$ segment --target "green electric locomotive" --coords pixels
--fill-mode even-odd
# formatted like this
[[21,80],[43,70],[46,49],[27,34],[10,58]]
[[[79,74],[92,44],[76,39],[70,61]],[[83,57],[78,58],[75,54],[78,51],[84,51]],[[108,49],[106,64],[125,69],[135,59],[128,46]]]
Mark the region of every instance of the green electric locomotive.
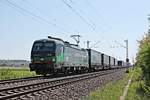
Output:
[[62,39],[56,38],[49,36],[48,35],[48,39],[46,39],[36,40],[33,44],[32,50],[31,53],[31,62],[29,66],[31,71],[35,71],[37,73],[35,74],[40,74],[44,75],[51,74],[65,73],[74,72],[85,71],[87,70],[89,66],[88,65],[88,54],[87,50],[81,48],[75,45],[73,45],[68,42],[63,41]]

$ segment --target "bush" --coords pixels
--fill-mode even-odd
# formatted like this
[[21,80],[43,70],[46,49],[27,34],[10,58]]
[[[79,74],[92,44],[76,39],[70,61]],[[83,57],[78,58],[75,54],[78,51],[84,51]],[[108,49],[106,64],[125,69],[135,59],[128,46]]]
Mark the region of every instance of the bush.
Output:
[[143,72],[142,74],[143,78],[141,78],[145,81],[141,84],[141,86],[145,92],[149,97],[150,93],[150,33],[149,33],[145,35],[141,41],[139,41],[140,45],[139,46],[139,50],[137,56],[137,63],[136,61],[137,66],[142,68],[142,72]]

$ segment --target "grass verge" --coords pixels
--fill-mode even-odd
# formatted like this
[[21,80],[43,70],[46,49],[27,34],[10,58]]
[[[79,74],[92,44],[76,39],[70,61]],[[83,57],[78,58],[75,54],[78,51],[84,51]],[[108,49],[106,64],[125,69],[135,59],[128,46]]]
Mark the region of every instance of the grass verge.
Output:
[[36,76],[35,72],[29,72],[31,71],[27,68],[21,68],[17,69],[13,68],[1,68],[0,71],[0,80],[14,79],[19,78],[29,77]]
[[92,92],[88,98],[88,100],[119,100],[121,95],[123,94],[124,87],[125,87],[132,73],[132,71],[128,72],[130,73],[126,73],[124,78],[122,79],[124,80],[121,80],[113,82],[107,84],[102,88],[100,88],[100,89],[93,92]]
[[134,74],[132,78],[132,81],[129,88],[128,93],[126,97],[126,100],[150,100],[150,98],[147,97],[141,87],[141,84],[145,83],[144,82],[142,79],[141,81],[142,71],[140,67],[136,67],[135,70]]
[[[120,98],[121,95],[122,97],[124,90],[124,89],[127,84],[129,79],[133,72],[133,70],[130,70],[128,74],[127,72],[125,76],[123,79],[124,80],[120,80],[116,82],[112,82],[107,84],[102,88],[91,93],[89,97],[88,96],[88,100],[119,100]],[[125,98],[125,100],[150,100],[150,98],[146,97],[146,96],[142,90],[141,88],[141,84],[143,84],[143,81],[141,80],[142,72],[141,68],[137,67],[136,67],[133,75],[131,83],[129,87],[128,92]]]

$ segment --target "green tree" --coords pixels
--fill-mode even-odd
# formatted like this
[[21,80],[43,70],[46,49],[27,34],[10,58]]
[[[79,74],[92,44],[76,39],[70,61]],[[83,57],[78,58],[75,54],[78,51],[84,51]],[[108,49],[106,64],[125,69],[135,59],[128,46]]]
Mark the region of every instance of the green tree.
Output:
[[143,72],[143,76],[144,84],[143,83],[142,87],[146,93],[146,95],[147,93],[149,97],[150,95],[150,32],[148,32],[143,38],[140,42],[139,40],[139,50],[137,56],[137,66],[141,67]]

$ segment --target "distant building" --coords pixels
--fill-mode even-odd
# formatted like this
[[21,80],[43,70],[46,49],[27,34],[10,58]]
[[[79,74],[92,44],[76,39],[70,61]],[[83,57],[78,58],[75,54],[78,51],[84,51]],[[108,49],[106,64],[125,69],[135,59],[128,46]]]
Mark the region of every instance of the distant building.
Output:
[[10,66],[15,67],[28,66],[30,62],[26,60],[0,60],[0,66]]

